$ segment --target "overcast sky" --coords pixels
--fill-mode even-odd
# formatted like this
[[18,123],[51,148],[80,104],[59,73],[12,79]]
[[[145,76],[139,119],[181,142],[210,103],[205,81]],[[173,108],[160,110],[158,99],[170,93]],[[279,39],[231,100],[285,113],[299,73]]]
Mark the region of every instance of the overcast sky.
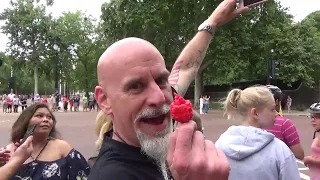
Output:
[[[69,11],[73,12],[77,10],[81,10],[86,12],[92,15],[98,19],[101,13],[101,6],[103,3],[109,1],[107,0],[55,0],[55,3],[52,8],[51,6],[48,10],[53,13],[54,16],[58,16],[62,13],[60,12]],[[288,7],[289,7],[290,11],[291,14],[295,16],[295,21],[299,21],[301,20],[309,14],[317,10],[320,10],[320,0],[280,0],[283,6]],[[7,39],[6,35],[0,33],[0,51],[4,51],[6,47]],[[1,0],[0,12],[2,11],[9,6],[9,1],[11,0]],[[4,24],[0,21],[0,25]]]

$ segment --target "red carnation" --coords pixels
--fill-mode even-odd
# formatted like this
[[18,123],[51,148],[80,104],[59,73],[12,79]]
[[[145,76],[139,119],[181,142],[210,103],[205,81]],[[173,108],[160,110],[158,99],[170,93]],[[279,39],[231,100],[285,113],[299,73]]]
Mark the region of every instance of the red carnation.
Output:
[[180,96],[176,93],[174,93],[174,100],[171,104],[170,106],[172,118],[177,121],[182,123],[189,122],[191,119],[193,115],[193,111],[191,102],[189,100],[185,100],[184,98]]

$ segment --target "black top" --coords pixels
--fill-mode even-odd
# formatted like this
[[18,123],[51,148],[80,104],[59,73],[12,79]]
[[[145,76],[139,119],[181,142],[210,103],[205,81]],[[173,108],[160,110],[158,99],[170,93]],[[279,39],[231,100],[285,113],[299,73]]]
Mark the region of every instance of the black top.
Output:
[[98,158],[93,167],[89,176],[88,180],[162,180],[164,179],[157,165],[145,155],[141,153],[140,148],[134,147],[112,139],[111,140],[110,135],[111,131],[105,134],[104,139]]
[[72,149],[67,156],[57,160],[49,162],[35,160],[29,163],[22,165],[17,172],[10,180],[44,180],[42,179],[51,180],[82,180],[86,179],[90,171],[89,165],[87,163],[84,157],[76,150]]

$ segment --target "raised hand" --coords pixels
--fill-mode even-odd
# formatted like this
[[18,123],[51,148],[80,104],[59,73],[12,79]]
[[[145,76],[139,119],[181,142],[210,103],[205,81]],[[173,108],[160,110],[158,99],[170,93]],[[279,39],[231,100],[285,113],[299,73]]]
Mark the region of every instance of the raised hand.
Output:
[[240,14],[244,13],[248,11],[253,7],[257,6],[263,3],[265,3],[265,1],[262,1],[253,5],[246,7],[244,7],[237,9],[236,8],[235,9],[237,0],[223,0],[219,5],[214,11],[208,19],[208,23],[216,27],[220,25],[222,25],[230,21],[236,17]]
[[[32,140],[33,140],[33,136],[29,136],[31,137],[28,137],[26,141],[22,144],[16,148],[15,152],[12,153],[12,158],[11,156],[10,160],[15,160],[24,162],[26,160],[30,157],[33,151]],[[15,146],[19,145],[16,142]]]
[[230,167],[228,163],[227,159],[224,153],[219,149],[214,146],[213,142],[205,139],[201,132],[196,131],[196,124],[192,120],[187,123],[179,124],[177,128],[171,136],[169,146],[169,150],[167,159],[170,170],[175,180],[199,180],[197,179],[206,180],[227,180],[229,175]]

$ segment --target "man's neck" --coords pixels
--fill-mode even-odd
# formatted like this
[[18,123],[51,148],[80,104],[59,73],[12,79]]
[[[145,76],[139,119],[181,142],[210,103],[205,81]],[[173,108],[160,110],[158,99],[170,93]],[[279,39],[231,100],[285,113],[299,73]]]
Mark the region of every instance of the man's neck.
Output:
[[112,139],[128,145],[133,146],[139,148],[141,147],[136,145],[135,144],[130,142],[129,140],[125,139],[120,135],[116,132],[113,132],[112,135]]

